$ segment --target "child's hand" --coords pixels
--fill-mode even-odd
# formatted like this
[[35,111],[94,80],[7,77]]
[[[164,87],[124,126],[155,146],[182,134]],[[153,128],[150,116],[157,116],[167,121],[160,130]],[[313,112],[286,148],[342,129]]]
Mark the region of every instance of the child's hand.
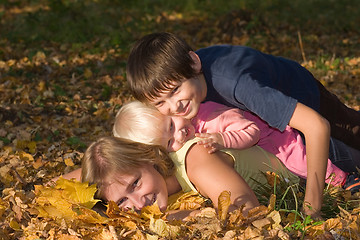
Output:
[[195,136],[201,138],[202,138],[202,140],[197,142],[197,144],[202,145],[207,148],[209,148],[209,153],[213,153],[216,152],[216,151],[224,148],[224,144],[223,139],[220,133],[195,133]]
[[323,219],[321,215],[321,211],[317,211],[310,206],[309,205],[308,203],[304,203],[302,210],[302,212],[306,215],[312,216],[310,217],[315,221],[323,221]]

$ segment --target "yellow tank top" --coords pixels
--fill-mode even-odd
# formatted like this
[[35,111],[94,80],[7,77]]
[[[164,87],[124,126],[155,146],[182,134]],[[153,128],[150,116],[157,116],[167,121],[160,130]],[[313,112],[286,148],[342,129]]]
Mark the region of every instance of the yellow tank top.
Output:
[[[281,176],[287,181],[294,184],[299,182],[299,177],[290,172],[273,154],[269,153],[257,146],[252,147],[244,150],[232,149],[223,149],[222,151],[230,155],[234,161],[234,168],[244,179],[253,190],[259,184],[266,184],[267,180],[264,174],[267,171],[271,171],[276,173]],[[190,147],[201,139],[195,138],[185,143],[183,147],[176,152],[170,153],[170,156],[174,163],[176,168],[175,175],[181,186],[184,192],[192,191],[198,192],[187,176],[185,161],[186,155]]]

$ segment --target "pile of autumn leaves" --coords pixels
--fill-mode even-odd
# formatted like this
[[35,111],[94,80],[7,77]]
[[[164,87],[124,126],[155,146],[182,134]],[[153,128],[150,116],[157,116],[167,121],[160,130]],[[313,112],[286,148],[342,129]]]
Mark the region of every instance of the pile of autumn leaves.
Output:
[[299,224],[304,221],[293,213],[288,214],[275,210],[276,195],[272,195],[269,200],[269,205],[255,208],[245,218],[240,208],[232,212],[228,212],[228,207],[230,203],[230,195],[225,190],[219,197],[219,209],[217,213],[204,199],[192,192],[170,196],[168,210],[198,209],[198,213],[194,216],[185,218],[185,223],[177,220],[170,221],[166,219],[167,213],[162,213],[156,204],[146,207],[138,214],[132,211],[125,212],[120,210],[114,202],[110,202],[106,207],[106,212],[93,210],[98,201],[93,198],[96,191],[96,186],[60,178],[53,186],[35,185],[35,191],[14,190],[13,188],[4,189],[3,193],[5,197],[0,200],[0,212],[1,222],[7,221],[9,225],[1,231],[0,239],[24,239],[124,239],[239,239],[300,239],[304,238],[315,239],[327,239],[332,236],[344,239],[360,239],[360,220],[359,216],[360,208],[356,208],[349,212],[340,208],[339,217],[314,224],[310,221],[307,226]]

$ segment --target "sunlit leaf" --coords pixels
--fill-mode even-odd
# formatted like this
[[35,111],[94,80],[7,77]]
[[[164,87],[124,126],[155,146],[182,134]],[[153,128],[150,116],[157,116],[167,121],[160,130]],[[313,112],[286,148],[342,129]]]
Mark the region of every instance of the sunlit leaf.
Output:
[[67,199],[72,200],[73,202],[81,205],[88,208],[92,208],[99,200],[95,200],[94,197],[95,193],[97,190],[96,185],[93,185],[89,186],[88,183],[82,183],[75,180],[67,180],[63,178],[61,178],[57,180],[56,188],[60,190],[64,190],[62,192],[62,196]]
[[223,191],[218,198],[218,212],[220,220],[224,221],[226,218],[228,211],[229,207],[231,204],[231,198],[230,200],[231,193],[228,191]]
[[144,207],[141,210],[141,217],[145,219],[152,219],[152,218],[156,219],[160,218],[163,214],[160,210],[160,209],[156,201],[153,205]]

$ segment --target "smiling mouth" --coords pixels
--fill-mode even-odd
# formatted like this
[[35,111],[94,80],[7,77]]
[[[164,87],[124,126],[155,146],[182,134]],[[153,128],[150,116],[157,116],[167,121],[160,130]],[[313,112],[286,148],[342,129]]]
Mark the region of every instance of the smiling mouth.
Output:
[[185,135],[184,136],[181,142],[182,143],[184,143],[185,142],[187,137],[188,137],[189,133],[189,129],[187,128],[183,128],[182,130],[181,128],[181,132]]
[[156,201],[156,194],[154,194],[150,204],[150,206],[154,204]]
[[177,113],[178,116],[184,116],[188,114],[190,106],[190,102],[189,101],[185,107],[184,107],[182,112]]

